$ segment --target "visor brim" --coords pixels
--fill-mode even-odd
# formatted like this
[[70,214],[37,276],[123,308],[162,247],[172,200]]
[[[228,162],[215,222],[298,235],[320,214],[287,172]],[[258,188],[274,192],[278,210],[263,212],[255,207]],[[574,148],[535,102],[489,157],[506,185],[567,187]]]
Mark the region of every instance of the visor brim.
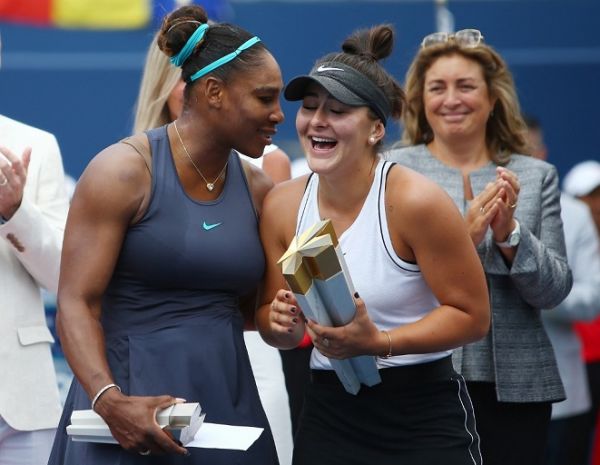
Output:
[[315,76],[306,75],[293,78],[286,86],[284,90],[284,96],[287,101],[295,101],[302,100],[305,96],[307,87],[311,84],[315,83],[321,86],[334,98],[344,104],[352,106],[368,106],[364,100],[351,91],[338,81],[323,75]]

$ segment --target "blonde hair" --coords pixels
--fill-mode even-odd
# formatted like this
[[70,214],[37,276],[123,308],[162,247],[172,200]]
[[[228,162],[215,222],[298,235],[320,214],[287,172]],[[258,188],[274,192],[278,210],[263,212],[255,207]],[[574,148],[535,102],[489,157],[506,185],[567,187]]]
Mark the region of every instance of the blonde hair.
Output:
[[133,131],[136,133],[164,125],[172,121],[167,102],[169,96],[181,78],[181,70],[170,63],[169,58],[159,49],[155,35],[148,50],[145,63],[138,97],[136,105],[135,116]]
[[407,73],[405,89],[406,95],[406,104],[403,116],[404,131],[402,139],[403,143],[413,145],[432,142],[434,135],[425,116],[423,97],[425,74],[438,58],[453,55],[458,55],[478,63],[481,67],[490,97],[496,100],[486,127],[486,142],[495,163],[501,165],[507,164],[512,153],[524,154],[526,150],[526,126],[522,116],[513,78],[506,64],[499,54],[489,46],[484,44],[469,48],[458,45],[454,40],[420,48]]

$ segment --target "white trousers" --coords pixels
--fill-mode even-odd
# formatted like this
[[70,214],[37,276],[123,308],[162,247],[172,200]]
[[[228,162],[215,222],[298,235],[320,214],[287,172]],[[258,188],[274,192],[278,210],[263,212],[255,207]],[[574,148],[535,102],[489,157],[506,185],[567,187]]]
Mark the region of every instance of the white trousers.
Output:
[[251,365],[259,393],[260,398],[272,431],[280,465],[291,465],[293,446],[291,419],[288,396],[285,384],[281,359],[278,350],[265,343],[257,331],[244,331],[244,337]]
[[0,465],[47,465],[53,442],[56,430],[54,429],[48,429],[33,431],[18,431],[9,426],[1,416],[0,419]]

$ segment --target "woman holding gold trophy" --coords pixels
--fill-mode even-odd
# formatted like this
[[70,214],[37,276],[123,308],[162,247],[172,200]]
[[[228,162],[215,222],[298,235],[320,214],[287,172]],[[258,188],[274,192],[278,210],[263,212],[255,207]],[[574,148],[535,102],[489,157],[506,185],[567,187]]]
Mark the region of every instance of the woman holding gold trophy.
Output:
[[[307,327],[315,346],[311,359],[312,379],[306,395],[303,415],[295,441],[294,464],[453,464],[482,463],[473,412],[464,379],[453,370],[450,357],[452,349],[485,336],[489,326],[489,302],[483,269],[460,214],[449,197],[434,183],[410,170],[385,161],[378,154],[389,118],[399,119],[404,101],[403,90],[378,62],[390,54],[393,43],[393,30],[385,24],[354,33],[343,43],[342,52],[329,54],[319,60],[308,75],[294,78],[283,92],[287,100],[303,100],[295,121],[299,138],[313,173],[276,186],[266,197],[261,220],[261,234],[267,258],[264,295],[256,323],[266,341],[282,349],[296,347]],[[288,287],[278,263],[290,244],[299,243],[297,237],[323,219],[329,219],[353,285],[355,314],[350,323],[337,327],[322,325],[305,316],[298,303],[301,298],[294,286]],[[349,392],[336,376],[339,361],[367,355],[374,359],[382,382],[362,386],[357,393]]]

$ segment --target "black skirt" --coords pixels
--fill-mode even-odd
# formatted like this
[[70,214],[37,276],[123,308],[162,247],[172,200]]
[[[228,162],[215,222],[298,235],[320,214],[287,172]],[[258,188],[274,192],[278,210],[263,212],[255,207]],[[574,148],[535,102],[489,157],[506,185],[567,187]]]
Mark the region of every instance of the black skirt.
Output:
[[362,386],[357,396],[346,392],[333,371],[325,370],[313,370],[311,383],[308,389],[300,424],[295,440],[293,465],[350,465],[354,464],[403,465],[481,465],[479,437],[476,431],[473,409],[463,377],[453,370],[450,356],[436,361],[422,364],[380,370],[382,383],[373,387]]

